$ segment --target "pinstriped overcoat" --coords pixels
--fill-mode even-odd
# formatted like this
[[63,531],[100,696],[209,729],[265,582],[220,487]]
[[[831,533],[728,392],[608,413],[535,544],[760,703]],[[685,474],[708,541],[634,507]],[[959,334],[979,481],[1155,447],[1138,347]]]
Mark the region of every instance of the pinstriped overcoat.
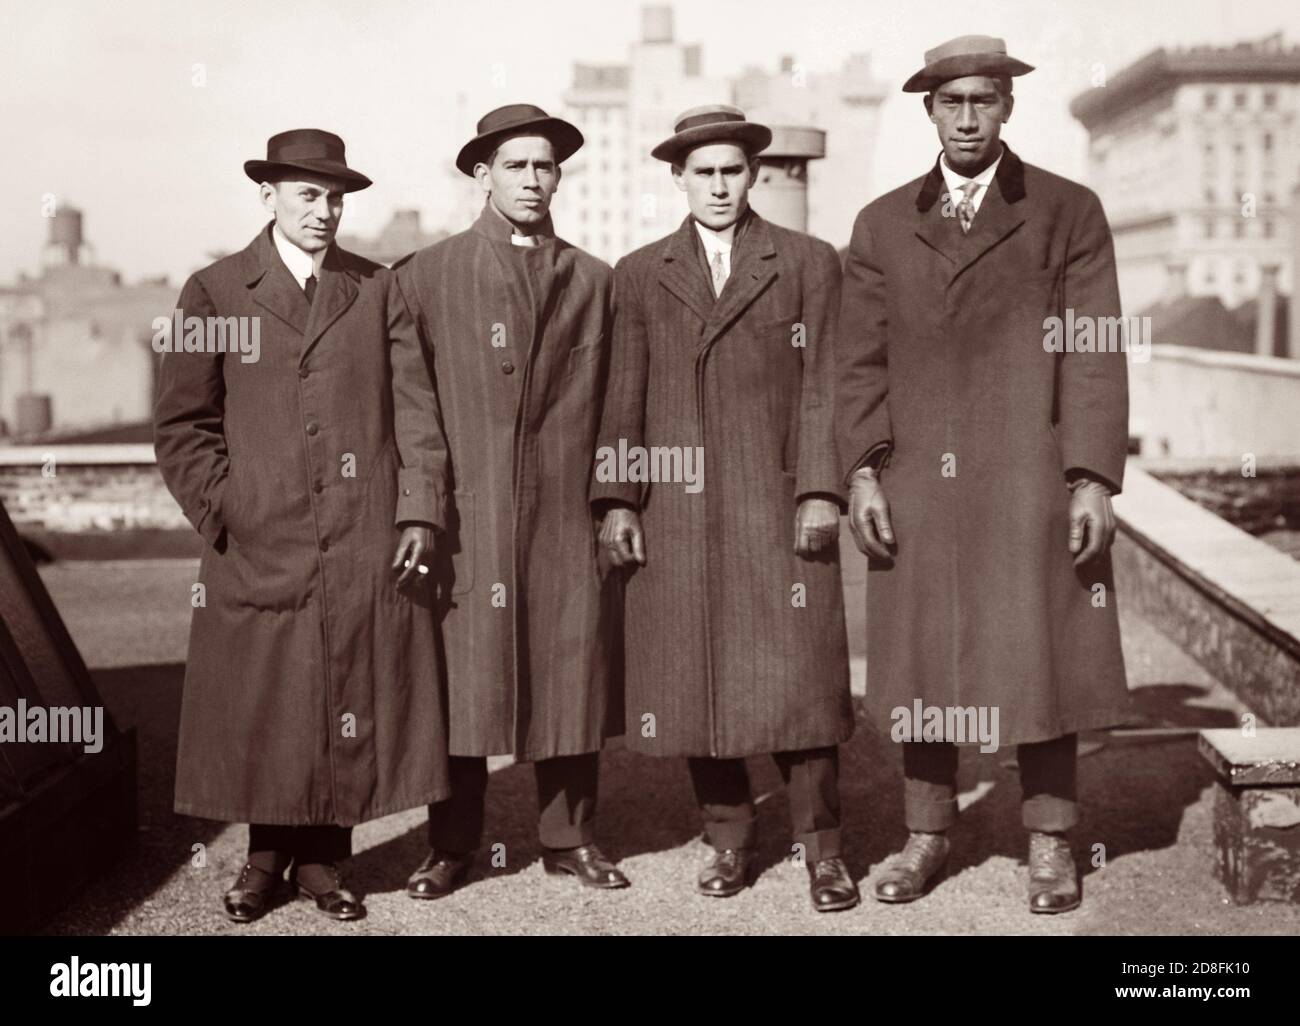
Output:
[[416,329],[395,342],[392,355],[394,402],[403,462],[397,519],[429,522],[439,528],[432,574],[443,652],[451,755],[512,754],[525,761],[595,751],[623,728],[615,683],[619,579],[599,562],[587,495],[609,343],[612,271],[597,259],[553,236],[534,249],[511,246],[509,224],[487,205],[472,228],[415,254],[394,269]]
[[247,362],[239,353],[165,352],[160,364],[154,445],[161,476],[205,544],[198,570],[205,597],[193,612],[179,729],[175,805],[179,813],[235,822],[350,825],[430,802],[448,794],[443,712],[437,688],[433,617],[429,611],[397,594],[389,567],[398,536],[394,526],[398,469],[389,386],[388,344],[405,309],[393,304],[390,271],[332,246],[321,269],[314,304],[309,302],[275,250],[269,224],[247,248],[195,273],[184,286],[177,306],[185,317],[245,317],[259,324],[260,352]]
[[701,446],[704,454],[703,489],[691,494],[682,483],[593,482],[593,503],[617,500],[639,508],[646,541],[647,564],[632,571],[625,585],[627,746],[650,755],[732,757],[837,744],[852,734],[846,637],[837,546],[809,560],[794,554],[794,522],[798,501],[811,495],[839,499],[842,491],[833,445],[833,347],[840,288],[839,259],[828,244],[768,223],[751,211],[729,278],[716,303],[698,256],[695,225],[689,216],[676,233],[626,256],[616,268],[615,338],[600,444],[604,446]]
[[1023,162],[1007,149],[967,236],[946,201],[940,168],[872,202],[856,218],[846,266],[837,353],[839,444],[846,473],[871,453],[888,453],[881,483],[890,503],[897,548],[894,560],[869,562],[867,710],[882,727],[899,707],[997,707],[1001,745],[1037,741],[1123,722],[1130,717],[1109,554],[1076,569],[1068,550],[1068,472],[1084,472],[1121,487],[1127,448],[1127,362],[1123,351],[1056,353],[1044,346],[1048,317],[1115,318],[1121,313],[1112,239],[1100,202],[1089,189]]

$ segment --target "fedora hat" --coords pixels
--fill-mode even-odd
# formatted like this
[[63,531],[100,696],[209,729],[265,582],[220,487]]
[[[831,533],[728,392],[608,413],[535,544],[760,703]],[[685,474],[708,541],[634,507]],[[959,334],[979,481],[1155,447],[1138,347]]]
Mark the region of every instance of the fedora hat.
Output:
[[996,37],[977,35],[967,35],[950,40],[925,52],[925,67],[909,78],[902,88],[904,92],[922,93],[929,92],[945,82],[969,76],[1001,77],[1022,75],[1034,70],[1033,66],[1007,56],[1005,40]]
[[477,135],[462,147],[456,159],[456,167],[466,175],[473,176],[475,166],[486,158],[506,137],[521,134],[536,134],[549,138],[554,148],[557,163],[562,163],[583,145],[584,139],[580,131],[573,125],[562,119],[550,116],[542,108],[529,104],[512,104],[495,109],[479,120],[476,127]]
[[654,158],[672,163],[680,162],[691,148],[710,143],[731,142],[739,144],[751,159],[771,144],[772,131],[764,125],[747,121],[744,112],[738,108],[722,104],[696,106],[682,113],[676,119],[672,136],[655,147],[650,153]]
[[368,187],[373,183],[368,177],[348,167],[346,163],[344,142],[338,135],[318,129],[295,129],[276,134],[268,140],[266,160],[249,160],[244,163],[244,169],[249,178],[259,183],[284,177],[285,173],[307,171],[343,182],[345,192],[357,191]]

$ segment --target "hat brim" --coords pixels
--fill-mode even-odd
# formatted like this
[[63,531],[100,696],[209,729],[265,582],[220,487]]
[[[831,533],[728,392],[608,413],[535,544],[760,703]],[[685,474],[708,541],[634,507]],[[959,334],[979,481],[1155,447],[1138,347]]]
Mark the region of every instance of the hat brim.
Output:
[[700,125],[680,131],[656,146],[651,152],[652,157],[670,163],[681,163],[689,150],[712,143],[735,143],[740,145],[752,159],[771,144],[772,132],[767,126],[751,122],[720,122],[714,124]]
[[548,117],[520,123],[476,136],[462,147],[456,159],[456,167],[464,174],[473,177],[475,165],[484,161],[505,138],[522,135],[540,135],[550,140],[554,148],[557,163],[562,163],[575,153],[584,143],[584,138],[577,127],[560,118]]
[[969,76],[1012,77],[1026,74],[1034,70],[1033,66],[1005,55],[989,54],[967,54],[945,58],[928,65],[910,77],[902,87],[902,91],[912,93],[927,93],[948,81]]
[[300,161],[281,161],[251,160],[244,162],[244,170],[249,178],[258,183],[281,178],[296,171],[307,171],[317,175],[337,180],[344,185],[344,192],[358,191],[367,188],[374,183],[368,177],[334,161],[305,159]]

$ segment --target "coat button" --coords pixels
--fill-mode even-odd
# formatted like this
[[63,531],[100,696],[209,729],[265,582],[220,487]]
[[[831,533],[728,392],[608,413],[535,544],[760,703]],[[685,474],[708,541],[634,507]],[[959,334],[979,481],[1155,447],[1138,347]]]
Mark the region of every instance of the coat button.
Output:
[[318,434],[318,424],[312,420],[306,426],[306,433],[311,436]]
[[315,482],[313,485],[313,490],[317,495],[323,491],[323,485],[319,482]]
[[299,377],[303,379],[307,378],[310,372],[305,368],[300,368],[298,372]]
[[320,548],[322,552],[328,552],[329,548],[329,543],[328,539],[322,539],[320,543]]
[[507,361],[502,363],[502,372],[508,375],[513,373],[515,369],[513,363]]

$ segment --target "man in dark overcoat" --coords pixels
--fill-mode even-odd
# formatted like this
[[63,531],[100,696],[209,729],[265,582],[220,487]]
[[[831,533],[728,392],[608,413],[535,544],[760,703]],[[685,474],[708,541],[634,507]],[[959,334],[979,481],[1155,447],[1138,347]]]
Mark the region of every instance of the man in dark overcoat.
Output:
[[[1116,329],[1120,308],[1111,235],[1099,200],[1089,189],[1021,161],[999,138],[1013,107],[1011,79],[1033,69],[1009,56],[1001,39],[970,35],[936,47],[903,90],[921,93],[943,149],[929,173],[871,203],[857,217],[847,258],[840,322],[837,422],[842,467],[850,477],[850,521],[858,545],[868,556],[868,704],[873,718],[903,744],[905,813],[910,839],[876,884],[876,897],[893,902],[914,900],[936,878],[948,855],[947,830],[956,817],[957,742],[1018,745],[1023,824],[1029,832],[1029,902],[1032,912],[1061,912],[1079,905],[1079,881],[1066,832],[1076,823],[1076,733],[1125,721],[1128,707],[1109,554],[1115,526],[1109,498],[1120,491],[1126,455],[1127,363]],[[1077,326],[1078,338],[1060,339],[1063,322]]]
[[812,903],[820,912],[849,908],[860,898],[842,859],[837,745],[853,732],[848,663],[837,541],[843,477],[834,458],[832,394],[841,266],[831,245],[767,222],[749,207],[748,195],[772,132],[733,107],[718,105],[688,110],[653,155],[669,164],[691,210],[676,233],[626,256],[616,267],[615,340],[592,494],[612,562],[630,568],[626,588],[626,735],[628,748],[655,756],[685,756],[713,852],[696,883],[701,894],[723,897],[742,891],[751,878],[757,825],[744,756],[771,753],[786,783],[797,856],[808,867]]
[[205,543],[196,587],[179,731],[175,808],[181,814],[250,823],[247,862],[223,904],[230,919],[245,923],[265,913],[287,867],[297,888],[333,919],[356,919],[365,909],[344,886],[337,863],[350,854],[350,826],[441,798],[449,790],[431,611],[398,594],[390,567],[396,532],[398,459],[389,386],[388,340],[402,328],[405,306],[391,303],[391,272],[334,245],[346,193],[369,186],[370,180],[347,166],[343,141],[331,133],[304,128],[271,137],[266,158],[244,164],[273,218],[248,247],[195,273],[184,285],[169,330],[154,337],[161,356],[155,423],[156,458],[166,484]]
[[427,564],[439,620],[449,718],[452,795],[429,807],[429,853],[407,884],[412,898],[440,898],[462,884],[483,837],[488,756],[509,754],[534,763],[539,805],[539,833],[546,872],[575,875],[586,887],[626,887],[627,879],[594,842],[598,760],[605,739],[622,731],[610,659],[619,581],[597,559],[595,530],[586,500],[609,342],[612,272],[607,265],[556,236],[548,209],[566,159],[583,144],[579,130],[531,105],[517,103],[488,113],[457,158],[457,168],[478,181],[486,200],[474,226],[399,263],[395,274],[416,326],[393,350],[393,389],[403,466],[399,518],[406,524],[398,559],[408,577]]

